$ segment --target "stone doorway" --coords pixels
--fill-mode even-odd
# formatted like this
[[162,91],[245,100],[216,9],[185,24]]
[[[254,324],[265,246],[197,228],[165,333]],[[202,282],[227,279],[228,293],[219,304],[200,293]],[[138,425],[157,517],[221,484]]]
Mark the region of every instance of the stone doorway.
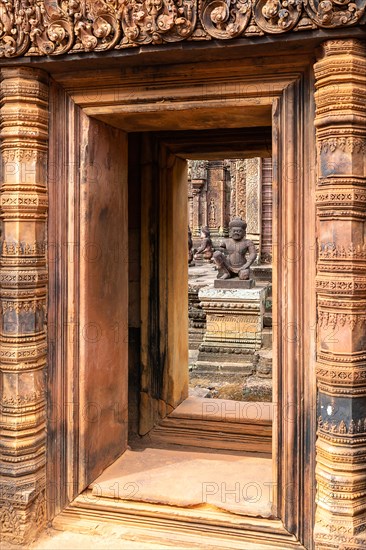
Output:
[[[196,117],[194,121],[186,114],[186,126],[192,125],[192,129],[175,132],[176,119],[167,117],[157,118],[121,117],[116,113],[96,116],[104,123],[122,128],[129,133],[130,147],[130,158],[141,159],[131,165],[140,166],[144,188],[135,190],[135,206],[141,204],[145,217],[129,216],[136,226],[129,226],[129,236],[134,235],[141,244],[141,306],[145,308],[143,315],[145,334],[134,332],[145,358],[146,386],[130,400],[130,404],[141,402],[135,413],[140,434],[148,434],[158,420],[163,418],[183,401],[186,395],[185,378],[173,375],[180,362],[171,358],[178,352],[186,355],[187,344],[172,345],[179,335],[177,310],[168,310],[173,301],[166,299],[176,284],[175,293],[181,288],[179,280],[183,272],[177,270],[178,274],[172,277],[169,270],[170,252],[176,236],[166,229],[183,227],[186,235],[186,219],[176,207],[168,211],[167,206],[180,202],[178,193],[172,193],[173,185],[167,185],[168,181],[178,182],[183,175],[185,164],[182,159],[194,158],[200,144],[200,155],[208,153],[228,155],[235,151],[262,152],[264,135],[274,136],[276,167],[277,202],[282,204],[278,211],[287,214],[277,221],[276,233],[278,237],[276,259],[279,273],[276,279],[276,293],[281,288],[281,300],[286,303],[293,298],[292,288],[298,272],[288,255],[281,255],[285,242],[296,242],[301,232],[303,200],[292,200],[301,190],[293,188],[293,149],[278,148],[284,134],[296,136],[299,129],[294,127],[291,112],[294,99],[289,100],[291,93],[295,95],[298,89],[295,84],[282,100],[282,114],[280,118],[271,94],[259,100],[264,106],[252,108],[247,119],[246,111],[215,108],[209,113],[214,129],[200,130],[205,124]],[[292,540],[296,521],[291,519],[294,508],[284,498],[284,490],[288,491],[287,478],[296,499],[308,497],[301,492],[300,483],[292,481],[306,474],[303,470],[281,467],[292,455],[296,438],[295,433],[305,427],[297,412],[290,409],[297,400],[295,395],[299,389],[297,378],[300,372],[298,366],[302,364],[297,346],[291,345],[293,358],[290,362],[288,342],[296,343],[296,334],[287,339],[282,334],[298,322],[298,312],[293,309],[281,309],[281,319],[276,325],[278,343],[276,353],[281,363],[281,372],[286,372],[286,376],[278,376],[276,382],[276,398],[280,404],[274,415],[276,450],[274,464],[274,476],[280,483],[275,482],[274,500],[276,508],[276,517],[283,518],[286,508],[289,514],[284,524],[270,521],[270,525],[255,520],[256,538],[264,527],[272,531],[275,538],[280,524],[280,537],[285,537],[292,548],[299,545]],[[91,129],[86,139],[97,140],[99,121],[89,117],[88,109],[84,107],[79,114],[81,121],[87,117]],[[78,489],[71,487],[69,498],[73,500],[85,486]],[[287,216],[297,207],[302,211],[289,218],[297,221],[294,226]],[[161,337],[157,346],[146,345],[156,341],[157,326]],[[227,150],[223,151],[223,142],[227,145],[229,133],[233,136]],[[286,446],[279,446],[278,434],[287,441]],[[203,107],[199,114],[207,121],[207,110]],[[131,130],[143,125],[143,132],[137,133]],[[106,455],[105,464],[113,462],[111,455]],[[164,400],[159,397],[159,389],[165,390]],[[186,243],[184,239],[184,264],[186,268]],[[76,511],[72,506],[66,513],[66,517]],[[299,181],[304,182],[305,176],[299,172]],[[178,221],[172,225],[172,212]],[[240,132],[237,128],[247,128],[247,133]],[[215,126],[222,127],[226,130],[215,131]],[[114,446],[112,454],[122,450]],[[161,181],[165,184],[156,194]],[[268,132],[273,116],[273,129]],[[288,431],[289,421],[293,429]],[[160,278],[158,268],[163,270]],[[132,384],[136,392],[138,385]],[[135,418],[132,412],[129,419]],[[138,233],[139,226],[143,234]],[[155,181],[155,188],[150,185]],[[276,315],[280,315],[278,307]]]
[[[271,126],[207,132],[197,131],[181,133],[157,133],[151,136],[144,135],[143,140],[148,150],[151,143],[158,144],[161,150],[155,152],[158,177],[154,173],[154,161],[142,161],[144,166],[142,195],[143,201],[141,218],[142,236],[141,254],[143,259],[148,256],[142,250],[152,246],[157,253],[148,266],[142,261],[142,275],[141,289],[149,287],[156,300],[149,300],[147,305],[141,304],[142,310],[133,316],[145,316],[150,321],[142,324],[142,375],[139,418],[139,432],[142,436],[151,430],[156,421],[165,417],[188,396],[188,378],[181,365],[187,364],[187,352],[186,321],[187,299],[181,295],[188,283],[186,275],[187,267],[182,260],[185,254],[182,236],[188,218],[182,214],[186,211],[187,192],[187,168],[182,160],[187,156],[183,148],[194,140],[195,153],[189,153],[189,157],[198,156],[202,148],[213,158],[220,158],[221,153],[219,148],[224,138],[226,143],[226,153],[249,158],[254,154],[265,156],[271,149]],[[266,346],[261,343],[264,337],[262,328],[267,282],[258,279],[248,303],[245,316],[235,316],[232,339],[242,339],[237,347],[243,348],[239,360],[234,352],[224,357],[227,364],[238,371],[250,360],[254,363],[256,359],[253,354]],[[238,307],[234,296],[231,302],[227,300],[226,309]],[[151,195],[158,197],[156,204],[152,205],[148,202]],[[136,393],[138,385],[136,377],[131,391]],[[140,294],[134,298],[134,305],[139,304]],[[257,298],[258,291],[263,298],[260,305]],[[133,148],[136,152],[139,148],[135,140]],[[138,219],[138,214],[135,210],[133,219]],[[151,345],[160,339],[159,346]],[[206,363],[211,363],[211,358],[207,356]],[[215,141],[216,150],[210,150]],[[253,304],[257,304],[256,311],[252,310]],[[174,154],[170,152],[171,147],[175,147]],[[177,264],[177,274],[172,268]],[[160,363],[160,372],[156,367]],[[136,181],[131,184],[136,188]],[[241,322],[239,329],[236,322]]]
[[[47,263],[47,245],[61,242],[65,233],[72,243],[80,243],[78,189],[82,164],[98,131],[98,120],[110,125],[103,130],[123,142],[123,133],[169,130],[197,129],[203,121],[207,128],[243,127],[266,110],[272,115],[276,182],[280,240],[276,245],[281,285],[277,356],[281,367],[275,385],[280,406],[273,422],[277,442],[278,524],[249,524],[240,530],[239,542],[257,547],[265,531],[270,546],[285,547],[301,544],[307,548],[365,548],[364,417],[365,375],[364,330],[365,275],[364,240],[365,199],[364,186],[365,52],[362,27],[363,2],[356,11],[335,5],[325,20],[318,8],[301,1],[287,28],[282,28],[282,21],[260,22],[254,12],[248,11],[252,22],[244,33],[232,36],[232,19],[227,20],[224,31],[212,28],[209,9],[194,2],[199,14],[191,27],[193,34],[176,36],[177,44],[164,40],[164,33],[142,34],[138,43],[124,34],[116,4],[108,2],[108,21],[100,27],[100,13],[93,1],[79,9],[74,21],[57,3],[41,2],[36,15],[9,1],[0,16],[3,23],[1,87],[2,234],[1,433],[1,533],[4,539],[23,543],[73,501],[82,487],[86,436],[97,431],[85,429],[82,416],[95,420],[99,418],[85,413],[80,403],[79,339],[78,264],[67,251],[56,260],[57,270]],[[233,533],[232,525],[213,521],[210,534]],[[110,461],[115,445],[95,455],[96,459]],[[52,322],[61,331],[52,350],[52,334]],[[207,533],[207,527],[196,521],[195,530]],[[148,530],[154,522],[143,512]],[[182,20],[173,19],[175,34]],[[108,157],[102,172],[109,175]],[[47,230],[48,198],[51,205]],[[315,464],[317,488],[315,507]]]
[[[129,189],[134,191],[130,196],[129,206],[130,230],[136,231],[129,245],[129,256],[138,258],[142,266],[136,277],[136,265],[130,265],[129,330],[134,333],[140,328],[142,357],[136,355],[133,341],[129,344],[130,356],[130,449],[96,478],[72,504],[86,520],[88,513],[84,507],[85,501],[104,513],[117,502],[134,506],[141,502],[150,506],[149,513],[154,515],[159,507],[169,506],[190,517],[190,507],[199,507],[203,523],[211,506],[226,513],[233,513],[232,520],[242,524],[240,515],[272,522],[276,519],[272,459],[272,431],[273,409],[271,405],[254,404],[247,407],[219,399],[212,410],[209,400],[187,399],[187,374],[184,370],[187,353],[187,328],[182,320],[187,313],[186,242],[186,165],[182,158],[185,150],[170,153],[167,142],[181,141],[180,135],[170,132],[166,136],[143,134],[130,136]],[[224,132],[228,151],[235,144],[234,155],[245,155],[246,144],[253,139],[253,131],[257,134],[257,154],[269,150],[271,127]],[[196,139],[197,155],[202,145],[200,132],[187,132],[185,139],[189,142]],[[141,301],[141,295],[147,288],[154,294],[155,300]],[[143,367],[141,383],[133,374],[140,359]],[[148,242],[158,253],[154,256],[143,254],[148,238]],[[67,513],[56,520],[56,525],[63,526]],[[140,393],[140,405],[138,411],[134,406]],[[216,131],[216,140],[222,141],[221,131]],[[136,435],[146,436],[136,443]],[[156,348],[156,341],[167,353]],[[181,463],[178,477],[176,466]],[[236,493],[230,497],[233,486]],[[134,163],[135,154],[140,160]],[[139,185],[142,193],[136,192]]]
[[[250,505],[238,494],[236,504],[250,516],[275,517],[269,495],[273,487],[271,447],[273,410],[271,404],[252,404],[246,407],[235,401],[218,400],[213,409],[208,399],[187,399],[187,317],[186,211],[187,167],[183,160],[185,144],[196,141],[196,155],[200,155],[200,148],[206,148],[206,153],[213,155],[204,142],[211,132],[192,131],[183,136],[179,133],[130,135],[130,191],[130,217],[135,233],[134,243],[130,243],[130,257],[141,258],[141,269],[133,281],[134,265],[130,274],[130,280],[135,286],[130,293],[130,317],[137,320],[132,332],[140,333],[142,356],[137,355],[130,343],[130,444],[132,448],[90,485],[86,494],[92,499],[98,497],[108,506],[118,490],[122,500],[150,502],[162,506],[167,505],[189,509],[193,506],[203,506],[202,498],[207,497],[202,488],[208,484],[215,489],[217,508],[223,484],[229,489],[232,470],[236,459],[241,472],[248,470],[246,481],[242,477],[240,491],[246,491],[248,486],[257,487],[263,498],[258,495]],[[267,152],[271,142],[271,127],[238,129],[226,131],[216,130],[211,139],[221,143],[225,134],[226,150],[242,156],[253,153],[253,135],[256,135],[256,154]],[[202,475],[210,469],[210,460],[218,469],[209,482]],[[183,483],[186,498],[182,498],[182,477],[191,480],[191,486]],[[142,368],[141,382],[134,374],[140,361]],[[142,301],[140,295],[149,291],[155,298]],[[249,467],[251,463],[262,471],[260,478]],[[144,253],[149,245],[157,253],[152,255]],[[174,463],[182,465],[178,478]],[[155,482],[150,486],[146,478],[153,475]],[[132,466],[133,456],[139,465],[136,471]],[[175,142],[177,147],[173,155],[170,148]],[[136,442],[136,434],[145,438]],[[124,486],[129,486],[128,492],[121,490]],[[82,496],[76,501],[82,506]],[[251,153],[245,152],[250,143]],[[177,477],[175,486],[171,475]],[[140,407],[135,407],[140,396]],[[137,191],[140,183],[141,194]]]

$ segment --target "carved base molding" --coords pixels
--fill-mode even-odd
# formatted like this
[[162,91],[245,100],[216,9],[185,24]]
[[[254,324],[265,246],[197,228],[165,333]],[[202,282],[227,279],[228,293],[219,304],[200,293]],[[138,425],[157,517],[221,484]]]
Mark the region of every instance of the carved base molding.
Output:
[[[21,545],[35,537],[41,530],[45,528],[46,522],[46,499],[44,490],[40,491],[34,500],[29,502],[24,496],[23,487],[21,492],[18,490],[13,503],[11,498],[5,498],[0,501],[0,534],[2,542],[9,542],[17,545]],[[28,496],[32,497],[35,494],[33,490]],[[23,501],[18,500],[23,499]]]
[[23,544],[44,527],[46,519],[45,491],[46,431],[46,376],[45,372],[47,347],[45,327],[47,300],[46,233],[47,197],[46,179],[47,175],[48,105],[48,77],[39,70],[19,68],[3,68],[1,86],[1,203],[2,233],[1,270],[0,385],[1,389],[0,400],[0,540]]
[[366,175],[364,159],[366,141],[366,85],[364,77],[366,69],[366,48],[361,42],[352,39],[325,42],[322,49],[322,56],[315,65],[316,89],[315,95],[318,154],[317,206],[318,224],[317,304],[318,308],[317,369],[318,394],[317,487],[317,505],[315,535],[316,547],[324,550],[361,548],[365,546],[357,536],[364,537],[366,526],[366,381],[365,301],[366,297],[365,256],[365,196]]

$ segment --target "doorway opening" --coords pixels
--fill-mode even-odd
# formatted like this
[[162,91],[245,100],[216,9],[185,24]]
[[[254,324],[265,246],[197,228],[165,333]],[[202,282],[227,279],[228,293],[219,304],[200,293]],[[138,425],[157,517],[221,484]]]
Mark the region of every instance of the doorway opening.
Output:
[[[189,394],[196,397],[229,399],[239,401],[272,401],[272,162],[271,158],[252,157],[242,159],[188,160],[188,229],[189,255],[188,262],[189,284],[188,288],[189,304]],[[228,282],[226,273],[219,273],[214,252],[227,254],[227,246],[235,245],[231,236],[230,227],[235,219],[245,221],[245,239],[255,247],[254,256],[248,260],[248,250],[240,263],[249,265],[248,283],[239,283],[237,274]],[[225,297],[225,290],[235,285],[238,296]],[[240,285],[247,287],[244,294],[239,292]],[[213,291],[213,287],[224,289]],[[217,301],[211,305],[212,299]]]
[[[79,110],[80,122],[74,126],[80,134],[79,158],[83,168],[96,158],[102,166],[104,190],[90,185],[80,186],[80,198],[73,205],[82,222],[81,240],[90,233],[103,251],[107,224],[113,217],[114,225],[107,235],[128,246],[128,270],[124,260],[117,265],[105,263],[102,269],[89,265],[76,266],[76,288],[81,295],[75,316],[83,323],[102,319],[104,329],[110,329],[111,319],[126,314],[126,308],[116,296],[126,297],[121,290],[128,288],[128,340],[116,343],[115,332],[107,344],[80,340],[74,348],[73,367],[82,383],[74,385],[85,403],[94,395],[99,399],[100,413],[91,422],[76,410],[77,432],[69,431],[69,449],[75,450],[68,474],[74,474],[78,483],[69,490],[71,504],[61,516],[76,513],[88,519],[101,510],[121,521],[120,511],[132,518],[141,513],[149,525],[162,519],[173,525],[174,513],[203,532],[210,522],[217,534],[222,529],[239,538],[251,528],[262,541],[270,532],[274,540],[283,537],[289,547],[298,547],[296,511],[287,495],[289,490],[298,503],[303,500],[302,483],[308,472],[292,458],[299,456],[298,445],[308,442],[298,437],[306,425],[303,407],[299,415],[293,407],[302,388],[303,350],[295,339],[284,338],[284,331],[305,314],[296,296],[304,294],[303,257],[297,265],[282,253],[283,245],[303,240],[304,175],[294,162],[295,149],[284,147],[284,139],[295,141],[303,123],[300,98],[301,87],[296,83],[282,94],[282,81],[278,98],[262,97],[250,111],[238,106],[204,106],[194,110],[181,108],[178,120],[174,110],[165,109],[161,118],[142,111],[125,115],[122,107],[99,109],[98,114]],[[273,254],[276,274],[273,278],[273,402],[281,405],[272,408],[264,401],[266,413],[257,409],[257,402],[204,398],[197,416],[189,402],[188,349],[187,196],[187,160],[206,160],[268,158],[271,154],[273,144],[274,239]],[[181,457],[165,464],[179,476],[178,464],[185,463],[183,442],[190,447],[189,453],[202,452],[208,461],[216,453],[226,454],[225,465],[262,454],[269,465],[265,496],[271,506],[264,511],[241,511],[224,509],[222,501],[201,502],[189,501],[184,509],[164,492],[164,501],[150,502],[153,492],[121,498],[119,483],[106,498],[100,492],[104,475],[109,491],[116,477],[108,469],[129,457],[124,429],[129,420],[129,443],[142,442],[153,452],[171,445]],[[126,349],[128,355],[129,413],[123,408],[113,409],[103,400],[113,388],[114,396],[126,390]],[[203,480],[211,496],[225,482],[227,491],[234,488],[227,468],[221,478]],[[143,468],[132,473],[141,478],[143,471],[159,485],[157,468],[148,468],[163,459],[148,457]],[[115,208],[117,194],[128,187],[128,217],[124,207]],[[102,138],[108,154],[100,158],[101,151],[96,145]],[[89,286],[77,286],[78,269]],[[175,485],[169,488],[176,496],[182,492]],[[142,461],[147,448],[136,449]],[[295,126],[293,112],[294,104],[299,110]],[[259,495],[248,493],[249,500],[255,501]],[[267,447],[258,449],[258,441],[264,441]],[[298,170],[298,177],[294,186],[294,170]],[[89,206],[96,216],[87,215]],[[247,469],[242,465],[232,472]]]
[[[206,369],[206,376],[224,392],[212,397],[189,393],[188,285],[187,238],[188,212],[187,208],[188,166],[185,145],[195,139],[197,156],[208,132],[192,131],[182,137],[180,132],[129,135],[129,448],[88,485],[86,496],[104,506],[116,501],[173,508],[201,514],[215,510],[218,515],[232,513],[234,522],[249,517],[275,520],[276,514],[272,457],[272,393],[267,400],[245,399],[244,388],[249,376],[254,374],[262,352],[270,348],[272,336],[263,324],[271,292],[271,280],[263,280],[260,272],[269,272],[260,262],[261,230],[254,234],[254,213],[248,226],[251,233],[243,234],[238,244],[247,243],[240,255],[244,266],[252,249],[256,251],[246,281],[234,276],[216,290],[214,280],[224,283],[213,263],[203,263],[196,252],[197,268],[209,273],[210,283],[203,288],[199,298],[207,303],[207,328],[192,379],[203,380],[201,369]],[[233,163],[247,167],[248,197],[248,217],[254,201],[249,192],[252,164],[262,167],[261,157],[271,152],[271,127],[247,128],[224,131],[227,151],[232,150]],[[261,208],[261,175],[259,171],[251,192],[257,195],[257,208]],[[213,166],[218,166],[222,152],[206,150]],[[212,224],[218,205],[211,195],[209,220]],[[253,138],[253,132],[256,138],[256,157],[245,147]],[[243,393],[241,399],[224,391],[234,386]],[[228,247],[233,240],[231,233],[223,228],[222,232]],[[243,215],[227,219],[228,230],[234,218],[246,224]],[[223,140],[222,131],[216,130],[215,137],[218,145]],[[217,347],[210,354],[210,337]],[[225,244],[218,241],[215,248],[224,250]]]

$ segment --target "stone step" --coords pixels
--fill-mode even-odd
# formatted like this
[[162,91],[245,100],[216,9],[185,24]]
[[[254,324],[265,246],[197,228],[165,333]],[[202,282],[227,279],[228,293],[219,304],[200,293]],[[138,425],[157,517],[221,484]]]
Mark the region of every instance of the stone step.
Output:
[[273,389],[272,384],[272,379],[268,377],[262,377],[257,375],[253,375],[245,380],[243,391],[243,398],[247,400],[252,400],[255,402],[259,401],[270,403],[272,400]]
[[148,434],[152,442],[162,444],[187,445],[195,447],[224,450],[261,453],[270,456],[272,447],[272,403],[265,403],[243,402],[220,399],[205,399],[192,397],[187,399]]
[[195,362],[194,367],[191,372],[192,375],[198,377],[225,377],[238,376],[242,378],[251,375],[255,370],[255,365],[252,360],[251,362],[238,361],[237,363],[224,361],[224,360],[216,362],[212,361],[205,361],[199,360]]

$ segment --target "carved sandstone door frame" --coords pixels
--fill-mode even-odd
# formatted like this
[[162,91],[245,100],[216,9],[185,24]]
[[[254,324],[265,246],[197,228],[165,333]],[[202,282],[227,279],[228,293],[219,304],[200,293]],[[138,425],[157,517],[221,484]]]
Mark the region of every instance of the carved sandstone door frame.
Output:
[[[305,546],[311,550],[312,545],[315,492],[314,474],[315,470],[315,303],[313,282],[315,278],[315,210],[314,191],[315,153],[314,128],[310,121],[314,120],[311,60],[304,57],[300,60],[267,58],[259,69],[250,59],[246,65],[218,63],[205,67],[175,66],[156,69],[149,67],[138,72],[105,70],[105,84],[96,83],[92,71],[78,72],[76,79],[70,72],[54,76],[73,100],[87,115],[127,131],[170,130],[207,127],[207,120],[212,120],[213,127],[262,126],[273,123],[273,187],[275,216],[274,233],[274,263],[277,267],[274,278],[275,311],[274,342],[275,369],[274,390],[275,401],[279,404],[275,409],[274,434],[275,501],[280,522],[254,521],[251,536],[262,537],[264,531],[283,540],[291,547]],[[72,454],[73,442],[69,440],[68,447]],[[223,86],[216,86],[219,79]]]

